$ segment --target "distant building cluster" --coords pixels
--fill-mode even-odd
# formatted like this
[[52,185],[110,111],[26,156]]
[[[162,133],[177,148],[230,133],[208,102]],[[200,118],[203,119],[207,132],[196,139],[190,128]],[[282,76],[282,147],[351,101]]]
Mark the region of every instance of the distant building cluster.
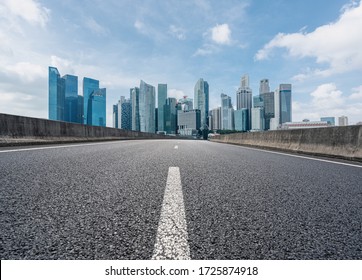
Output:
[[63,121],[96,126],[106,126],[106,88],[99,88],[99,81],[97,80],[85,77],[83,79],[83,95],[78,95],[78,77],[71,75],[60,76],[58,69],[54,67],[49,67],[49,102],[48,106],[49,118],[51,120]]
[[[209,83],[201,78],[196,83],[194,87],[194,100],[185,96],[179,100],[168,96],[167,84],[157,84],[157,107],[156,103],[156,87],[141,80],[139,85],[130,89],[129,97],[121,96],[118,102],[113,105],[113,127],[122,129],[161,134],[177,134],[194,136],[205,130],[223,130],[247,132],[282,129],[308,128],[334,126],[336,122],[334,117],[323,117],[318,121],[303,120],[302,122],[292,122],[292,84],[280,84],[275,90],[271,91],[268,79],[261,79],[258,95],[253,96],[248,74],[241,77],[240,86],[236,92],[236,107],[232,105],[231,97],[224,93],[220,95],[222,106],[209,110]],[[49,119],[54,120],[79,123],[89,125],[106,126],[106,88],[99,88],[99,80],[83,77],[83,95],[78,95],[78,77],[71,75],[61,77],[56,67],[49,67]],[[348,119],[345,115],[338,118],[338,126],[348,125]]]

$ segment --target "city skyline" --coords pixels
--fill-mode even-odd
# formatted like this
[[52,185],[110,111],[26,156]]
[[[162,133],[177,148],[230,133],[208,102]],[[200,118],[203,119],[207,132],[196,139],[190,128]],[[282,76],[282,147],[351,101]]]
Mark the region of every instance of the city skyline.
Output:
[[[362,51],[359,47],[362,43],[358,31],[362,18],[361,1],[329,1],[328,6],[314,1],[299,3],[280,1],[276,3],[254,3],[250,1],[229,1],[225,3],[202,0],[150,4],[146,2],[128,2],[110,1],[100,6],[95,2],[89,6],[81,2],[73,3],[28,0],[24,1],[5,1],[0,4],[0,12],[2,16],[0,37],[2,42],[0,49],[0,112],[34,117],[47,118],[47,67],[51,65],[58,68],[59,72],[80,77],[97,77],[107,89],[107,126],[112,126],[112,105],[118,101],[120,96],[127,96],[130,88],[139,84],[139,80],[143,79],[155,86],[161,83],[168,83],[169,96],[179,99],[185,96],[193,98],[195,81],[201,76],[210,84],[209,109],[219,107],[221,92],[230,96],[235,107],[236,101],[235,93],[239,86],[241,75],[249,74],[251,88],[255,97],[259,91],[259,80],[268,79],[271,92],[275,90],[280,83],[293,84],[293,121],[301,121],[305,118],[316,120],[326,116],[348,116],[350,125],[361,121],[362,101],[362,84],[360,80],[362,65]],[[158,11],[163,12],[164,18],[159,20]],[[78,89],[82,88],[81,79],[78,79]]]

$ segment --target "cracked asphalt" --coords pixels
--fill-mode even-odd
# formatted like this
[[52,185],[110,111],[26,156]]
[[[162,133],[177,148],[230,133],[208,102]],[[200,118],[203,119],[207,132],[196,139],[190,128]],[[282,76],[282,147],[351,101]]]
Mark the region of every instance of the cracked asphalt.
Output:
[[154,250],[169,167],[179,167],[181,179],[190,254],[191,259],[362,259],[362,168],[281,155],[236,146],[203,141],[181,140],[138,140],[101,143],[94,145],[61,145],[68,147],[10,152],[2,152],[11,148],[0,148],[0,259],[151,259]]

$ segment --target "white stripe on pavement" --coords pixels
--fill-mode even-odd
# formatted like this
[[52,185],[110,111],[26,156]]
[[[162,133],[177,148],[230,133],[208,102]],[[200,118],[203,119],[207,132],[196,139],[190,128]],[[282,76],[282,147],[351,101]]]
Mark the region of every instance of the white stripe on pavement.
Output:
[[178,149],[178,145],[175,145],[174,149]]
[[152,258],[154,260],[190,260],[190,251],[188,241],[188,237],[182,189],[179,167],[169,167],[166,187],[163,202],[154,250]]

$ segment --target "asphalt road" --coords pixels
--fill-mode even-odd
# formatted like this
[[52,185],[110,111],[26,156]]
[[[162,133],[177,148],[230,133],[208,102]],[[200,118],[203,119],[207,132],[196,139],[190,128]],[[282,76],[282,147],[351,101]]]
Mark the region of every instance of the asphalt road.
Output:
[[[0,148],[0,259],[152,259],[156,242],[162,246],[163,235],[167,234],[167,224],[162,217],[177,215],[175,228],[184,227],[180,233],[171,233],[177,238],[183,238],[181,249],[190,259],[362,259],[362,167],[356,163],[346,165],[340,162],[328,162],[230,145],[202,141],[180,140],[140,140],[70,145],[6,148]],[[169,175],[169,167],[173,167],[173,177]],[[173,201],[177,201],[177,207],[172,209]]]

